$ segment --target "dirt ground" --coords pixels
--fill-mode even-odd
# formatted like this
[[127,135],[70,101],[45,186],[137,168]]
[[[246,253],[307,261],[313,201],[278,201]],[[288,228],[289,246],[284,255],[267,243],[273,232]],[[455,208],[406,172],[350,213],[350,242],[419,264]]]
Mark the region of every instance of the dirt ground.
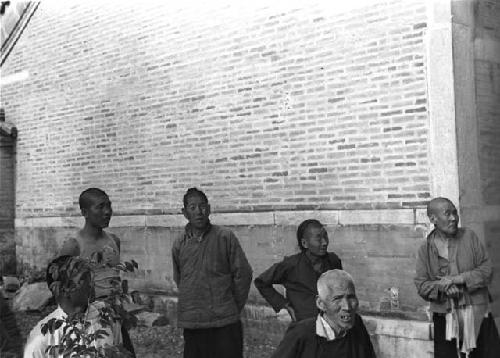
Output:
[[[182,331],[170,325],[160,327],[137,327],[130,331],[132,341],[136,350],[136,354],[138,358],[182,358],[183,346]],[[257,337],[245,335],[244,358],[265,358],[270,357],[275,347],[273,343],[265,337],[264,331],[262,336]],[[42,312],[16,312],[16,320],[25,340],[30,331],[39,320],[52,311],[55,307],[48,307]]]

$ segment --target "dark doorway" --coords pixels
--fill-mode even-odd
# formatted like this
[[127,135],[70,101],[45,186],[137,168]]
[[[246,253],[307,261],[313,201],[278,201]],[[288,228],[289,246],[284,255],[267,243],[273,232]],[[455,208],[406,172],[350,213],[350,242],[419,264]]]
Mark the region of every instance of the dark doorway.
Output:
[[13,135],[12,127],[6,126],[5,122],[0,119],[1,123],[0,138],[0,275],[15,274],[16,270],[16,248],[14,232],[15,208],[15,135]]

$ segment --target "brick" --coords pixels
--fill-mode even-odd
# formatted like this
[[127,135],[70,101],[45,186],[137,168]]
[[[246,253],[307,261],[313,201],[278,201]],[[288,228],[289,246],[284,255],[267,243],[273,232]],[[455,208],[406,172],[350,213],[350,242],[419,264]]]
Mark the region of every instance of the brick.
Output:
[[[302,205],[342,208],[361,206],[371,208],[402,205],[395,195],[410,195],[415,201],[404,200],[412,208],[419,208],[430,191],[423,187],[408,188],[410,182],[428,184],[428,140],[427,85],[424,71],[426,18],[425,5],[419,0],[409,0],[403,8],[396,2],[380,3],[376,8],[362,7],[348,15],[322,11],[318,2],[281,11],[278,18],[272,8],[259,8],[246,12],[244,24],[227,8],[214,3],[195,11],[162,4],[145,4],[131,13],[124,7],[117,17],[117,7],[104,3],[97,12],[85,1],[56,11],[42,3],[2,69],[5,74],[27,70],[33,75],[23,82],[10,84],[8,91],[2,91],[2,105],[21,133],[17,143],[16,218],[41,217],[79,216],[76,199],[83,188],[99,186],[109,193],[116,211],[130,216],[145,216],[145,225],[178,225],[184,218],[155,217],[164,213],[178,215],[184,191],[190,186],[205,188],[212,204],[242,212],[261,211],[267,208],[297,208]],[[477,60],[479,100],[489,103],[490,112],[480,112],[484,186],[500,177],[494,166],[487,168],[497,150],[487,133],[496,130],[490,119],[496,111],[495,100],[488,95],[497,82],[495,67]],[[341,193],[342,182],[368,189]],[[320,194],[324,188],[331,188],[331,194]],[[496,80],[488,82],[492,72]]]

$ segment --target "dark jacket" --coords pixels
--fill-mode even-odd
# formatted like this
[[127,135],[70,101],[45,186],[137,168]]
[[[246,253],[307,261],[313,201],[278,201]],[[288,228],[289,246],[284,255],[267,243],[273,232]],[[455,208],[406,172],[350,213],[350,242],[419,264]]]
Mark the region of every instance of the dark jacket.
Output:
[[21,335],[16,323],[15,316],[0,291],[0,357],[13,358],[21,356],[23,342],[22,341]]
[[178,287],[178,326],[184,328],[202,328],[221,327],[239,321],[241,312],[246,302],[252,278],[252,270],[242,249],[235,235],[231,231],[215,225],[211,225],[200,241],[187,235],[188,226],[183,234],[175,240],[172,248],[173,268],[174,279]]
[[[277,313],[289,303],[295,311],[297,320],[314,317],[319,313],[316,305],[317,287],[317,283],[320,273],[314,270],[311,262],[304,252],[303,252],[287,257],[280,262],[273,265],[259,276],[255,280],[254,284],[261,294]],[[323,262],[322,273],[332,269],[342,269],[341,261],[335,253],[329,252],[326,256]],[[273,288],[273,284],[282,284],[286,289],[286,298]]]
[[344,337],[329,341],[322,337],[316,335],[316,317],[310,318],[296,323],[292,323],[286,333],[283,339],[271,358],[328,358],[332,357],[339,358],[375,358],[376,356],[369,336],[360,315],[356,315],[355,325],[347,333]]

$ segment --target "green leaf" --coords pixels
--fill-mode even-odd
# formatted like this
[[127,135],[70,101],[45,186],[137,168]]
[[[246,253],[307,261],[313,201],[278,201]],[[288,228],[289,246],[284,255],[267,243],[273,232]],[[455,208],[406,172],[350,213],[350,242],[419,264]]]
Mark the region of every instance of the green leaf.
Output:
[[47,323],[44,323],[41,327],[41,331],[42,335],[46,335],[48,330],[48,326]]

